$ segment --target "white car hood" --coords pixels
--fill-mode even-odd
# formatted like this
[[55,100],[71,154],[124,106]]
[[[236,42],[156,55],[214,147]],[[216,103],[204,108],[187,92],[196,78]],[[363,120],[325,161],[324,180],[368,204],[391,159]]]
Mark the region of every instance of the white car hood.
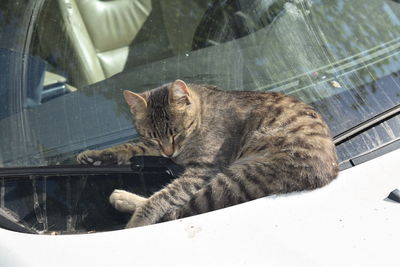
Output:
[[399,266],[400,214],[400,204],[386,198],[391,191],[400,187],[400,149],[378,158],[341,172],[338,178],[326,187],[309,192],[267,197],[225,209],[180,220],[134,229],[84,235],[52,236],[23,234],[0,229],[0,266],[126,266],[371,266]]

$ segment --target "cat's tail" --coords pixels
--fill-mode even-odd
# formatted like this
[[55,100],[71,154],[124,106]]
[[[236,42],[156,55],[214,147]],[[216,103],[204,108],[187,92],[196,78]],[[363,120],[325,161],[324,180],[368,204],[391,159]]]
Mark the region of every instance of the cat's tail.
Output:
[[335,157],[331,158],[313,158],[309,160],[294,160],[285,153],[281,156],[269,157],[267,158],[263,156],[240,159],[235,162],[228,168],[222,172],[217,174],[210,182],[194,194],[192,198],[183,206],[179,208],[173,216],[176,219],[211,211],[227,207],[266,196],[297,191],[310,190],[321,187],[327,184],[337,176],[338,170]]

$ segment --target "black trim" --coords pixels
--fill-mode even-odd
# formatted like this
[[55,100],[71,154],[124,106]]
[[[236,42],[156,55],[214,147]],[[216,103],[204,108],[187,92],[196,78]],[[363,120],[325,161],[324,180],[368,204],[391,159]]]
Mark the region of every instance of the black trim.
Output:
[[383,155],[387,153],[391,152],[400,148],[400,138],[396,138],[398,139],[393,140],[390,142],[371,150],[365,153],[355,157],[351,159],[352,164],[355,166],[365,162]]
[[336,146],[344,142],[361,133],[366,131],[383,122],[395,116],[400,114],[400,103],[392,108],[385,111],[359,124],[345,131],[340,134],[335,136],[333,140]]
[[365,162],[373,159],[393,151],[399,149],[400,147],[400,138],[396,138],[398,139],[393,140],[390,142],[375,148],[363,154],[357,156],[351,159],[344,161],[339,164],[339,167],[341,171],[354,166],[359,165]]

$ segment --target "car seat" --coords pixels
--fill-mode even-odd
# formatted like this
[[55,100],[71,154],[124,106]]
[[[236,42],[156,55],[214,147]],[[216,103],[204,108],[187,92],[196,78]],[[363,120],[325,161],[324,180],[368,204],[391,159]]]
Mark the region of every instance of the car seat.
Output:
[[38,24],[39,52],[40,56],[53,65],[58,73],[67,76],[68,82],[79,88],[89,84],[97,82],[109,77],[123,70],[129,53],[129,47],[148,17],[152,9],[151,0],[57,0],[55,1],[48,1]]

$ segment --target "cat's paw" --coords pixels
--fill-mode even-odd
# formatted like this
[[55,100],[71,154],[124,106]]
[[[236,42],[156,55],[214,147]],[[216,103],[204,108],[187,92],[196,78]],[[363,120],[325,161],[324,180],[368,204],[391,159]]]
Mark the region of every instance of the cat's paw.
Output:
[[109,200],[110,204],[117,210],[121,212],[134,213],[137,208],[143,204],[146,200],[146,198],[141,197],[135,194],[122,190],[117,189],[113,191],[114,192],[110,195]]
[[88,151],[81,152],[76,158],[76,159],[79,164],[85,164],[97,166],[102,165],[109,165],[116,164],[120,165],[125,164],[130,164],[129,159],[130,157],[106,150],[86,150]]

